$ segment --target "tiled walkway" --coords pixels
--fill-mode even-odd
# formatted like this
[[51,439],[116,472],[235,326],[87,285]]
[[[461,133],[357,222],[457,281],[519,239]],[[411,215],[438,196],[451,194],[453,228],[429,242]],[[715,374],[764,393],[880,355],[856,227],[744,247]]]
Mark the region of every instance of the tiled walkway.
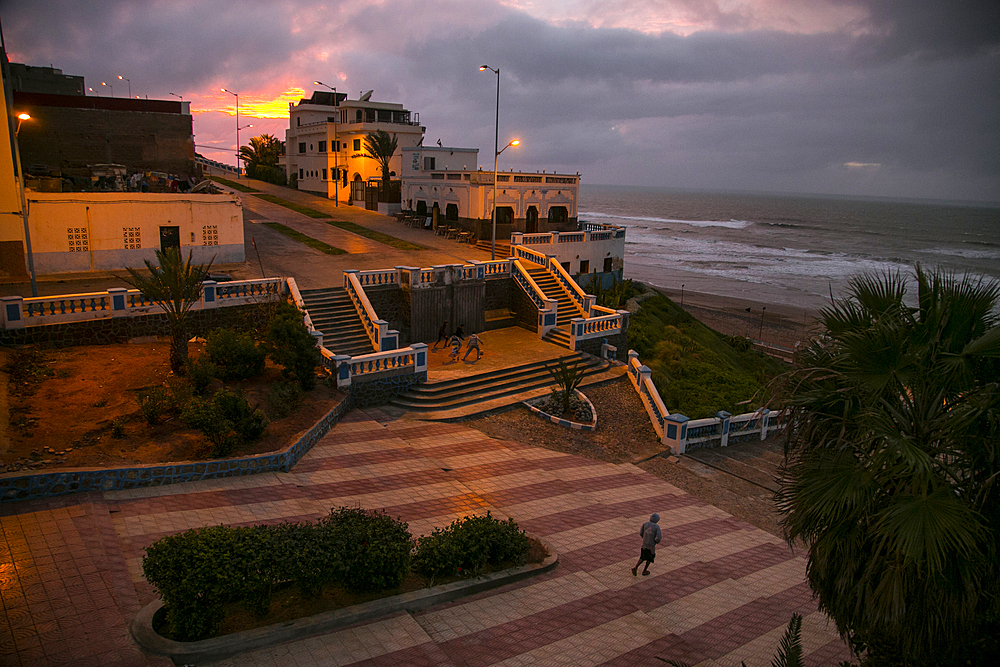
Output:
[[[817,610],[804,579],[805,560],[791,553],[780,539],[739,521],[631,465],[615,465],[494,439],[460,425],[376,421],[381,412],[354,410],[289,474],[274,474],[223,481],[100,494],[0,506],[0,586],[4,606],[0,621],[0,665],[169,665],[169,661],[143,655],[130,640],[126,624],[155,594],[141,578],[142,549],[162,536],[191,527],[313,519],[342,504],[384,509],[407,520],[414,535],[476,511],[513,516],[526,530],[545,537],[560,553],[560,565],[550,573],[452,603],[238,656],[222,665],[625,665],[662,664],[654,656],[703,665],[768,665],[792,612],[801,612],[807,665],[834,664],[847,655],[832,626]],[[663,539],[649,577],[631,576],[639,546],[638,527],[654,510],[660,514]]]

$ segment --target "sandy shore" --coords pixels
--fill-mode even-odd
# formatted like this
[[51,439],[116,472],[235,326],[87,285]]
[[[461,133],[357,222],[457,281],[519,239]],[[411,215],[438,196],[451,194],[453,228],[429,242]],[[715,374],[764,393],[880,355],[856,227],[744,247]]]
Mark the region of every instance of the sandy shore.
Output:
[[683,307],[686,311],[711,328],[725,335],[744,336],[791,348],[797,343],[804,344],[812,337],[818,312],[813,309],[778,303],[763,304],[759,301],[685,290],[682,298],[681,291],[657,287],[655,289]]

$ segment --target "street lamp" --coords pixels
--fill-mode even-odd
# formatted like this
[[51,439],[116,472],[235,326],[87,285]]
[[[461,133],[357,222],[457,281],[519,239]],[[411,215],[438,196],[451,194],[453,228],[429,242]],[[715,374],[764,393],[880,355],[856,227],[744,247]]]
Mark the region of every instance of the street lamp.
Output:
[[31,287],[32,297],[38,297],[36,278],[31,243],[26,200],[25,187],[25,180],[20,158],[18,137],[20,128],[23,121],[32,119],[28,113],[22,113],[17,116],[18,122],[14,137],[14,146],[18,177],[20,182],[21,210],[25,236],[25,243]]
[[[337,177],[333,179],[335,184],[335,207],[339,207],[339,184],[340,180],[339,175],[339,143],[337,129],[337,119],[340,115],[335,113],[334,120],[334,136],[333,140],[334,154],[334,165],[333,172]],[[314,85],[319,85],[330,89],[335,93],[334,98],[334,106],[337,106],[336,87],[331,86],[315,79]]]
[[496,109],[495,122],[495,140],[494,144],[495,160],[493,195],[494,202],[492,220],[492,234],[491,259],[495,262],[496,222],[496,208],[495,204],[496,198],[496,159],[499,155],[498,148],[499,114],[500,69],[494,69],[488,65],[482,65],[478,68],[481,71],[489,70],[497,75]]
[[514,139],[497,152],[495,154],[493,188],[493,205],[492,228],[491,259],[495,262],[496,228],[496,223],[497,219],[496,206],[497,171],[498,157],[508,147],[520,145],[520,140]]
[[239,157],[239,151],[240,147],[239,138],[239,133],[240,129],[239,120],[238,106],[239,94],[228,90],[225,88],[220,88],[221,91],[234,95],[236,99],[236,175],[238,180],[240,174]]
[[170,92],[168,94],[179,98],[182,102],[184,100],[183,96]]
[[119,80],[123,80],[127,82],[128,86],[128,97],[131,98],[130,81],[131,80],[120,75],[118,77]]
[[113,86],[104,82],[102,82],[102,86],[105,86],[109,88],[111,92],[111,97],[114,97],[113,90]]

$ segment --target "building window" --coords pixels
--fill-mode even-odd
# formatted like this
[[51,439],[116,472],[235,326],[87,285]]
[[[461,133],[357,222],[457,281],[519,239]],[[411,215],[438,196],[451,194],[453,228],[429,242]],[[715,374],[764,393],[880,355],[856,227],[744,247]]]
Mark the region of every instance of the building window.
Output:
[[570,262],[562,262],[560,263],[563,269],[568,273],[570,272]]
[[202,231],[202,244],[205,246],[218,246],[218,225],[204,225]]
[[87,228],[67,228],[69,249],[70,252],[85,252],[89,251],[89,238]]
[[590,266],[589,265],[589,260],[581,260],[580,265],[580,273],[585,274],[589,273]]
[[362,122],[363,118],[363,111],[359,108],[356,112],[356,122]]
[[604,260],[603,272],[607,273],[612,271],[613,258],[607,256]]
[[141,249],[141,242],[140,227],[123,227],[123,233],[124,249]]
[[304,176],[304,171],[303,169],[299,169],[299,177],[301,180]]
[[313,149],[313,144],[309,144],[309,150],[312,151]]
[[305,142],[300,142],[298,145],[298,151],[300,154],[306,152],[306,146]]
[[324,168],[322,170],[322,180],[327,180],[327,170],[328,169]]
[[326,146],[327,142],[325,141],[319,141],[318,144],[318,152],[323,153],[327,152],[326,150]]
[[424,170],[431,171],[435,169],[436,160],[435,157],[424,157]]
[[359,139],[354,139],[353,142],[353,150],[358,151],[362,150],[361,149],[361,140]]

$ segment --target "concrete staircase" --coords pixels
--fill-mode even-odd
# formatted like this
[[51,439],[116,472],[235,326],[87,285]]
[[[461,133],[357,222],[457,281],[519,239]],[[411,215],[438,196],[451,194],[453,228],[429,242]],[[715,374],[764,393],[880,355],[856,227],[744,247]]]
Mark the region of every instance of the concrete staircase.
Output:
[[549,331],[543,339],[566,348],[570,346],[569,325],[571,319],[585,317],[584,313],[558,280],[547,268],[527,268],[530,276],[548,298],[558,302],[557,321],[557,326]]
[[527,398],[545,393],[556,384],[546,366],[558,365],[559,359],[574,367],[582,366],[587,369],[583,384],[617,379],[622,373],[608,373],[609,362],[592,356],[576,353],[545,361],[541,361],[452,379],[426,382],[392,399],[390,404],[407,412],[414,413],[416,418],[434,420],[465,419],[509,406]]
[[337,354],[344,354],[353,356],[369,354],[375,351],[353,304],[345,289],[341,286],[332,288],[304,290],[300,292],[314,327],[323,332],[323,345]]
[[[502,239],[498,238],[496,242],[496,259],[500,260],[508,258],[510,255],[511,244],[509,239]],[[476,247],[487,252],[491,252],[492,243],[491,238],[487,236],[485,239],[478,239],[476,243]]]

